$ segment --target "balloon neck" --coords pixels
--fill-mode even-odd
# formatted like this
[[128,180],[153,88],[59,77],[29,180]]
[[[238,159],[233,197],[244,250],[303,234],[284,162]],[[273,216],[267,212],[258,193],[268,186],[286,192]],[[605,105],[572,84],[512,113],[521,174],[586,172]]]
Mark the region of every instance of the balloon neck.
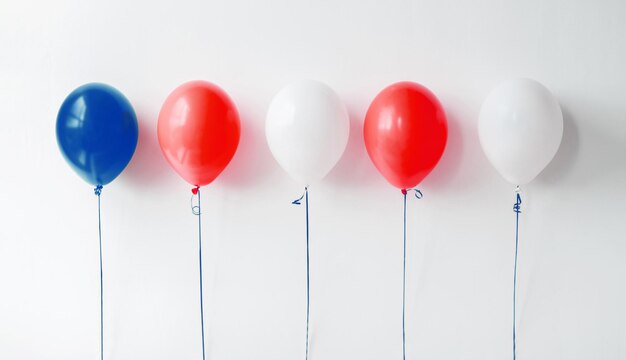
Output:
[[407,194],[407,190],[405,189],[401,189],[402,194],[405,195]]
[[199,186],[195,186],[197,187],[191,189],[193,195],[197,195],[200,187]]

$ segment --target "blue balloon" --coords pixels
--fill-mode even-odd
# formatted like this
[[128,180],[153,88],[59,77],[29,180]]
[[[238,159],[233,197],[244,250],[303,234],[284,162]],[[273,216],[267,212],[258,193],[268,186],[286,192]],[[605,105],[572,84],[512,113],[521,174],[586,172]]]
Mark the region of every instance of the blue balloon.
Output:
[[91,83],[82,86],[73,91],[64,101],[58,113],[56,127],[57,142],[65,159],[77,174],[87,182],[93,185],[106,185],[115,179],[125,168],[133,156],[138,140],[138,125],[135,113],[130,103],[122,93],[107,84]]

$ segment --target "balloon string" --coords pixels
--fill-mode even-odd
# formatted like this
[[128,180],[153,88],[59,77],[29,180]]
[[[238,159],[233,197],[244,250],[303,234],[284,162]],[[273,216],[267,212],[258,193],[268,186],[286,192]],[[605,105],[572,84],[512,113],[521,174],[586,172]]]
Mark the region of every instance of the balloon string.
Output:
[[99,254],[100,276],[100,346],[101,360],[103,360],[103,276],[102,253],[102,247],[101,214],[101,205],[100,198],[102,189],[102,185],[97,185],[94,191],[95,194],[98,198],[98,223],[99,245]]
[[411,188],[407,189],[402,189],[401,191],[403,195],[403,278],[402,297],[403,295],[402,304],[402,338],[403,350],[402,348],[403,360],[407,359],[406,358],[406,336],[405,327],[406,305],[406,213],[407,215],[406,197],[408,192],[413,191],[415,192],[415,197],[418,199],[422,199],[423,195],[419,189]]
[[[205,360],[205,333],[204,322],[203,299],[203,279],[202,256],[202,240],[201,233],[202,235],[201,214],[200,189],[199,186],[197,186],[191,190],[193,194],[192,196],[191,203],[192,213],[198,217],[198,241],[199,271],[200,299],[200,310],[201,324],[202,346],[202,359]],[[197,205],[193,205],[193,198],[197,195]]]
[[305,352],[305,360],[308,360],[309,350],[309,330],[310,308],[310,267],[309,244],[309,208],[308,191],[308,187],[305,187],[305,190],[302,196],[298,199],[292,201],[292,204],[297,205],[301,205],[301,201],[304,197],[305,201],[306,213],[306,278],[307,276],[306,285],[307,290],[306,313],[306,329]]
[[521,205],[522,201],[519,192],[519,185],[516,190],[516,202],[513,206],[516,218],[515,243],[514,271],[513,294],[513,360],[517,359],[516,358],[516,337],[517,333],[516,326],[516,301],[517,279],[517,273],[518,251],[519,229],[519,215],[521,212]]
[[405,324],[405,313],[406,291],[406,199],[407,191],[402,189],[403,197],[404,218],[403,225],[403,276],[402,297],[403,295],[402,304],[402,343],[403,347],[402,352],[403,356],[403,360],[405,360],[406,356],[406,347]]

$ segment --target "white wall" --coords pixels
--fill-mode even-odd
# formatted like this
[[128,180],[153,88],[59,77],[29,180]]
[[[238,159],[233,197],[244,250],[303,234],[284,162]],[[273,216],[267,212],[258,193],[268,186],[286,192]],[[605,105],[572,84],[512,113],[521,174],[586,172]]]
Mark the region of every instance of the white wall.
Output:
[[54,131],[56,113],[64,97],[79,84],[102,81],[119,88],[134,103],[140,122],[139,148],[127,170],[103,192],[106,329],[106,359],[200,359],[196,221],[189,208],[190,188],[165,163],[156,140],[157,111],[169,92],[188,79],[207,79],[220,85],[232,96],[242,114],[242,138],[238,152],[226,171],[203,192],[206,308],[208,359],[292,360],[304,358],[305,274],[304,209],[290,204],[302,191],[274,162],[264,139],[264,116],[271,97],[286,83],[305,78],[321,80],[335,88],[349,108],[352,126],[347,153],[322,184],[311,189],[312,322],[311,359],[400,359],[401,351],[402,196],[379,175],[367,157],[362,140],[362,123],[368,104],[379,90],[397,80],[412,80],[424,84],[438,95],[449,115],[449,144],[439,166],[421,185],[425,199],[409,201],[408,264],[408,359],[511,359],[511,295],[514,240],[513,188],[490,167],[479,147],[475,125],[482,100],[497,83],[510,77],[529,76],[546,84],[560,100],[566,117],[563,145],[547,170],[523,190],[519,275],[519,359],[626,359],[626,251],[625,232],[626,74],[626,3],[622,1],[544,0],[411,1],[161,1],[7,1],[0,2],[0,359],[96,359],[99,355],[99,299],[96,200],[91,188],[68,168],[57,149]]

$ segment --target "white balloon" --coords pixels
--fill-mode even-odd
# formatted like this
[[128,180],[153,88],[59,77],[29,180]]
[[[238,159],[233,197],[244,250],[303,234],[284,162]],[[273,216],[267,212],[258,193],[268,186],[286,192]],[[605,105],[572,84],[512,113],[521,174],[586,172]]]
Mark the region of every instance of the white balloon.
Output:
[[346,147],[349,135],[349,119],[347,111],[337,94],[327,85],[313,81],[301,81],[289,85],[282,89],[273,99],[268,110],[266,122],[266,136],[269,147],[277,162],[285,169],[288,174],[303,185],[307,186],[323,178],[334,166],[338,162]]
[[480,143],[487,158],[501,175],[507,180],[515,185],[522,185],[531,181],[545,168],[555,155],[560,145],[563,132],[563,119],[561,109],[556,99],[548,89],[538,82],[530,79],[515,79],[499,85],[488,95],[481,108],[478,126]]

